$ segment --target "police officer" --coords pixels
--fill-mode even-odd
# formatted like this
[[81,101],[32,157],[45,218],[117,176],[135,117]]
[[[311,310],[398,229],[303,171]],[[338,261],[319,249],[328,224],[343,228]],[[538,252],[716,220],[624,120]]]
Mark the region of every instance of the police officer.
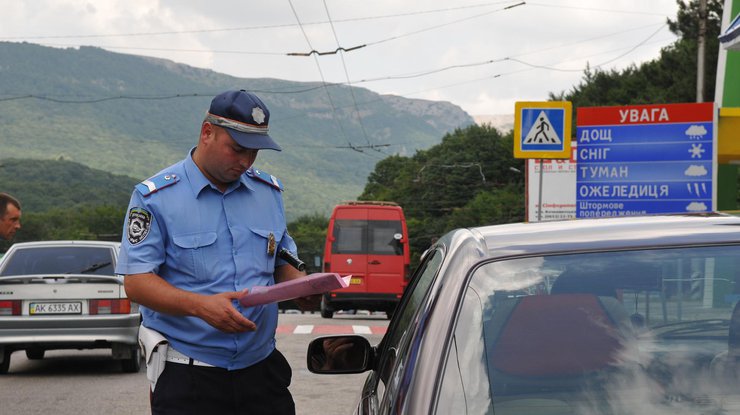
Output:
[[20,220],[21,218],[21,206],[19,201],[12,196],[6,193],[0,193],[0,240],[4,240],[8,241],[12,239],[17,231],[21,228]]
[[125,274],[125,287],[128,297],[141,305],[143,320],[140,337],[147,361],[147,375],[151,384],[151,405],[153,414],[295,414],[294,403],[288,389],[292,374],[289,364],[275,346],[275,333],[278,317],[277,303],[245,308],[236,300],[253,286],[265,286],[305,275],[276,255],[282,247],[296,255],[296,245],[287,231],[280,180],[252,166],[260,149],[282,150],[268,134],[269,111],[260,99],[252,93],[241,90],[224,92],[214,98],[202,124],[198,143],[184,159],[136,186],[129,203],[117,273]]

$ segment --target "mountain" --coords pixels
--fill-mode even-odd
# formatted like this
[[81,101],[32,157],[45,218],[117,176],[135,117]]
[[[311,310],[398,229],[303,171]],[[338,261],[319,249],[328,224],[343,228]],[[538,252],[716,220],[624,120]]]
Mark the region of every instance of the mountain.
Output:
[[368,175],[377,161],[394,154],[409,155],[438,143],[446,133],[474,123],[472,117],[453,104],[378,94],[364,88],[316,83],[304,83],[264,78],[239,78],[166,60],[111,52],[92,47],[60,49],[25,43],[0,42],[0,158],[68,160],[115,174],[142,180],[183,157],[196,144],[201,122],[212,97],[226,89],[247,89],[259,95],[271,111],[270,134],[283,148],[283,152],[261,151],[255,166],[279,177],[285,186],[286,207],[289,218],[312,213],[328,214],[332,206],[342,200],[353,199],[361,193]]
[[500,133],[505,133],[512,130],[514,127],[514,113],[510,114],[482,115],[473,115],[476,124],[481,125],[487,124],[497,129]]
[[105,205],[116,206],[126,210],[133,187],[139,181],[127,176],[114,174],[88,167],[79,163],[63,160],[11,159],[0,159],[0,189],[11,194],[20,200],[24,212],[46,212],[52,210],[79,210],[86,206],[100,206]]

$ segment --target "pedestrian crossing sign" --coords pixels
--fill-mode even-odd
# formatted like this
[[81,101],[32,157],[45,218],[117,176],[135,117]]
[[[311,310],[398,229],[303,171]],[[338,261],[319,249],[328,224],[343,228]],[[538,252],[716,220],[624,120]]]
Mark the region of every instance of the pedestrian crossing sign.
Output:
[[548,102],[515,102],[514,144],[514,158],[567,159],[571,158],[571,139],[572,105],[570,101],[552,101]]

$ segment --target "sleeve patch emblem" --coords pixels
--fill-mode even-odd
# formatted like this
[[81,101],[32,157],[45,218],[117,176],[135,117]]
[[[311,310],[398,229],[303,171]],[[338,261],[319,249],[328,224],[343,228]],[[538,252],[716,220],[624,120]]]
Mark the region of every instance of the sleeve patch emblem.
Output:
[[149,233],[151,225],[151,220],[152,218],[151,213],[144,209],[139,207],[129,209],[127,229],[127,239],[130,244],[135,245],[143,241]]

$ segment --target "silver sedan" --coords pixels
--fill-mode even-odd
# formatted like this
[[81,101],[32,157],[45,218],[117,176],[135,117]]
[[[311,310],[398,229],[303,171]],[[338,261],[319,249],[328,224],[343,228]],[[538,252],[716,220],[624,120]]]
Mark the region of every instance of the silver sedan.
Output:
[[141,356],[138,341],[139,314],[138,305],[128,299],[124,290],[122,276],[113,274],[120,243],[97,241],[49,241],[20,243],[14,244],[0,261],[0,360],[0,374],[8,371],[12,352],[24,350],[29,359],[43,359],[46,350],[59,349],[111,349],[113,358],[120,360],[124,372],[139,372],[141,365]]

